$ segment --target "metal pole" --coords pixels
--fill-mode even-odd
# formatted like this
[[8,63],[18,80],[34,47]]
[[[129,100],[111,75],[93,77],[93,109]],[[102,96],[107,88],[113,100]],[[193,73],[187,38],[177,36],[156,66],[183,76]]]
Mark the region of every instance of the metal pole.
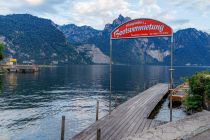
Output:
[[112,40],[110,36],[110,74],[109,72],[110,78],[110,89],[109,102],[109,115],[111,115],[111,103],[112,89]]
[[172,121],[172,101],[173,87],[173,69],[174,71],[173,66],[173,34],[172,32],[171,41],[171,57],[170,72],[170,90],[169,88],[170,94],[170,121]]
[[171,60],[170,73],[170,88],[173,89],[173,70],[174,72],[173,65],[173,35],[172,33],[171,42]]

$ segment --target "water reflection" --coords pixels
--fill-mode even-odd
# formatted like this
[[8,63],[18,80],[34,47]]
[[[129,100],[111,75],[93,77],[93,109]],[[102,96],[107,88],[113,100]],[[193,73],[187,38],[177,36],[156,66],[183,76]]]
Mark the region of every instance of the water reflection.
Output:
[[15,90],[16,89],[17,81],[17,77],[15,73],[10,73],[12,74],[8,74],[6,77],[5,81],[7,85],[8,85],[11,90]]
[[[104,65],[88,66],[76,66],[57,67],[51,68],[42,68],[40,72],[35,74],[10,74],[0,75],[0,88],[2,92],[0,95],[0,139],[33,140],[38,140],[59,139],[60,133],[60,122],[62,114],[66,116],[66,130],[65,137],[68,139],[95,121],[95,108],[97,98],[100,102],[100,113],[99,117],[102,117],[108,113],[109,87],[109,66]],[[155,81],[164,83],[168,81],[168,76],[169,74],[168,67],[152,66],[113,66],[113,101],[118,96],[118,102],[121,103],[136,95],[144,89],[144,85],[151,86],[151,82]],[[200,71],[207,68],[185,68],[177,67],[174,75],[176,83],[180,82],[179,79],[180,76],[186,76],[190,75],[196,71]]]

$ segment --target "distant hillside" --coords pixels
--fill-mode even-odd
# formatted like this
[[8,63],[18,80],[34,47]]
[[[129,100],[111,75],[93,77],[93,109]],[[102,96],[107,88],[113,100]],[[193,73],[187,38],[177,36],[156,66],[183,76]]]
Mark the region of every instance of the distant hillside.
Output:
[[[170,40],[166,37],[162,37],[160,38],[145,38],[131,39],[117,40],[113,41],[113,60],[115,63],[126,64],[150,64],[169,65],[170,55],[170,47],[169,49]],[[174,33],[174,38],[175,42],[174,47],[174,59],[175,65],[210,65],[210,37],[207,33],[190,28],[188,29],[181,30]],[[117,19],[114,20],[112,24],[106,24],[104,30],[100,31],[94,29],[90,27],[83,26],[79,27],[75,25],[69,25],[61,26],[60,28],[71,43],[76,45],[79,47],[84,46],[89,46],[93,45],[101,50],[102,54],[109,56],[109,39],[111,31],[118,26],[123,23],[127,21],[131,20],[131,18],[120,15]]]
[[180,30],[176,32],[174,36],[175,42],[175,49],[174,53],[175,57],[175,64],[183,65],[187,64],[188,65],[210,65],[210,35],[204,32],[196,30],[197,29],[191,28],[187,28],[189,29]]
[[96,36],[97,35],[103,33],[100,31],[96,30],[89,26],[83,26],[79,27],[74,24],[67,24],[69,25],[64,25],[59,27],[60,29],[68,39],[70,43],[76,44],[87,43],[88,43],[88,40]]
[[65,37],[63,33],[58,29],[56,24],[55,24],[50,20],[45,19],[26,14],[13,14],[15,15],[0,16],[0,42],[6,43],[5,53],[6,57],[12,56],[18,59],[18,63],[28,63],[30,62],[40,64],[62,64],[66,63],[71,64],[83,64],[90,63],[90,61],[81,55],[67,42]]
[[[121,15],[110,24],[106,24],[104,29],[100,31],[88,26],[79,26],[72,24],[62,26],[58,26],[50,20],[36,17],[28,14],[13,14],[15,15],[0,16],[0,41],[7,45],[4,51],[6,57],[12,56],[18,59],[18,63],[54,64],[105,64],[109,63],[109,38],[112,30],[124,22],[131,20],[129,17],[124,17]],[[166,37],[159,38],[141,38],[135,39],[113,40],[113,60],[115,64],[132,64],[136,65],[143,64],[164,65],[168,65],[170,60],[170,39]],[[174,59],[175,65],[210,65],[210,35],[204,32],[191,28],[180,30],[173,34],[175,42],[174,47]]]

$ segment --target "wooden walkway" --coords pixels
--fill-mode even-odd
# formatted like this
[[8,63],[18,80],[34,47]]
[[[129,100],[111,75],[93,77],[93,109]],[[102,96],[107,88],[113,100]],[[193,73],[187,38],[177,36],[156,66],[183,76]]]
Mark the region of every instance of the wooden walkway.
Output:
[[3,65],[3,68],[9,72],[24,73],[33,73],[38,71],[38,66],[36,65]]
[[122,104],[112,111],[111,115],[108,115],[99,120],[83,131],[72,138],[71,140],[96,140],[96,136],[97,128],[101,128],[101,140],[118,140],[124,137],[130,136],[143,131],[161,124],[162,123],[151,119],[148,119],[148,117],[152,111],[158,103],[168,91],[168,84],[158,84],[146,90]]

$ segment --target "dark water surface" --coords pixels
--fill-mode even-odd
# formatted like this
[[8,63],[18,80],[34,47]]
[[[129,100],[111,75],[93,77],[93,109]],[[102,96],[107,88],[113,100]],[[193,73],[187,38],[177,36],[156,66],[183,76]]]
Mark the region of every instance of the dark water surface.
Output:
[[[109,66],[103,65],[76,65],[74,66],[48,68],[42,68],[39,73],[31,74],[6,74],[0,75],[0,140],[58,140],[60,137],[60,123],[62,114],[66,116],[66,125],[65,138],[68,139],[88,126],[95,121],[95,108],[97,98],[100,102],[100,118],[108,113],[109,87]],[[143,90],[145,84],[149,86],[156,81],[166,83],[169,75],[168,67],[156,66],[113,66],[113,98],[118,97],[118,103],[122,103],[132,97],[136,95]],[[195,72],[210,69],[209,67],[175,67],[175,83],[180,83],[180,77],[185,76],[189,76]],[[157,118],[167,120],[167,108],[164,113]]]

